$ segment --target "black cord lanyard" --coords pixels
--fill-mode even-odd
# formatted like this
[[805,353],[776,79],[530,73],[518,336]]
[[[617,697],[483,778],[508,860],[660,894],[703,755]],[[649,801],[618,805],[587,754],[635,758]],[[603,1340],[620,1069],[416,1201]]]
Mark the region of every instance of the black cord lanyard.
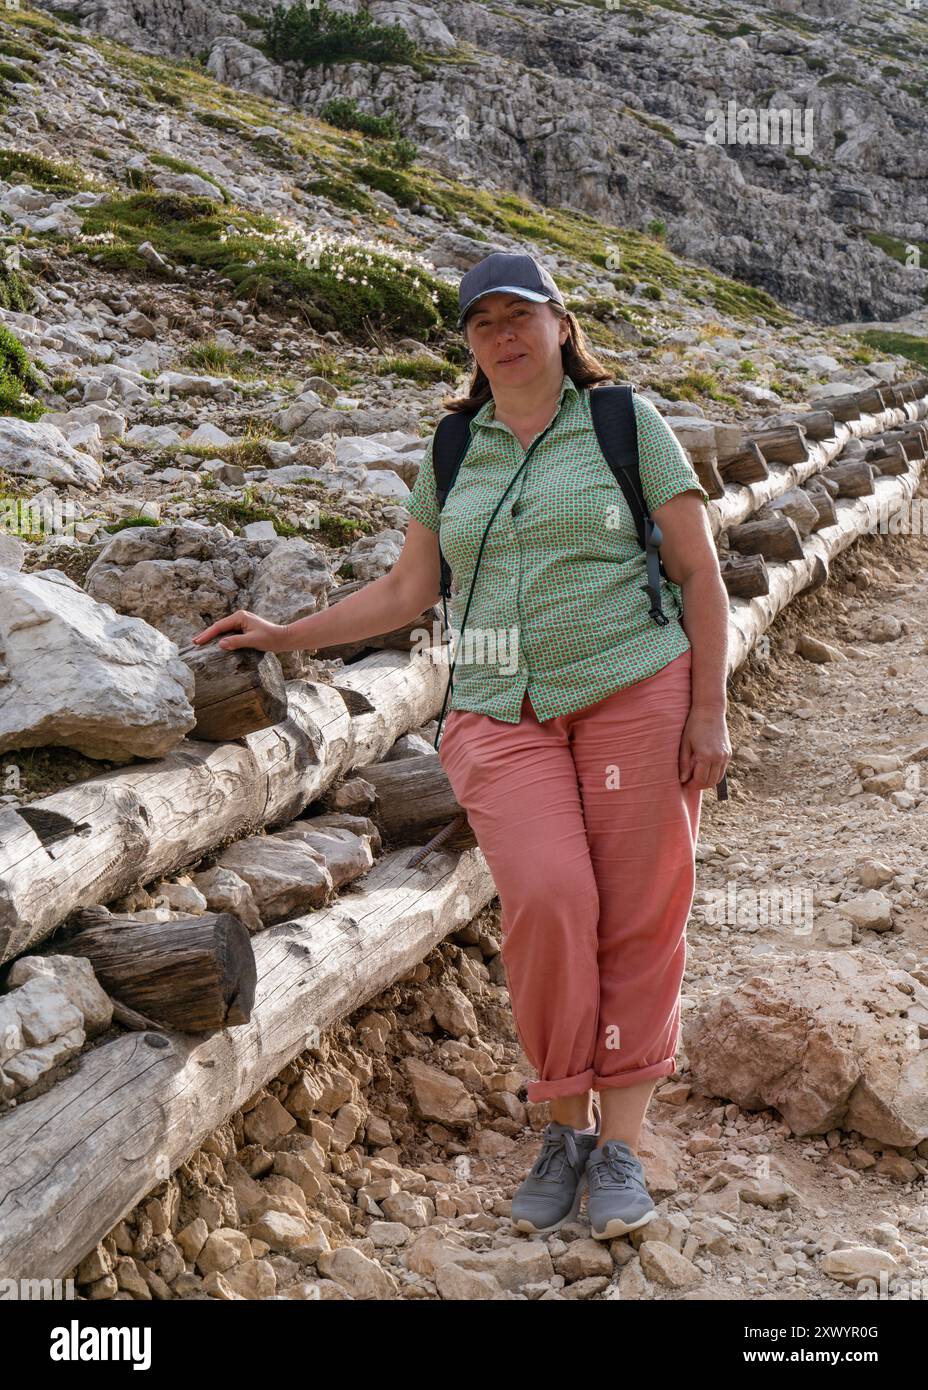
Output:
[[[490,528],[509,491],[524,469],[536,447],[540,444],[556,421],[558,412],[543,432],[532,441],[519,468],[501,497],[486,527],[479,549],[459,634],[459,645],[462,639],[473,595],[481,557]],[[438,727],[433,745],[437,751],[449,693],[453,690],[452,680],[457,658],[456,654],[449,671],[449,679],[438,721]],[[449,627],[446,598],[443,593],[443,604],[446,627]]]

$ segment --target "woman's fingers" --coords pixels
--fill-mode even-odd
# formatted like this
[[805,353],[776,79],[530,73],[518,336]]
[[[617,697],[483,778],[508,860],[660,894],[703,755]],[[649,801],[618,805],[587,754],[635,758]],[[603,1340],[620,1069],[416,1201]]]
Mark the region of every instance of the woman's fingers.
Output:
[[244,610],[237,610],[236,612],[220,620],[193,636],[192,642],[202,643],[210,640],[220,633],[231,630],[240,631],[242,626],[242,620],[244,616]]

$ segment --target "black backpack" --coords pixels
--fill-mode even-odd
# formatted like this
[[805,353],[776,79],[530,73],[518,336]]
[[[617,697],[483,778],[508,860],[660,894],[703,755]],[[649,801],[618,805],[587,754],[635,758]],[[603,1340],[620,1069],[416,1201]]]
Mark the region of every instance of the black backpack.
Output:
[[[650,515],[641,488],[633,384],[601,385],[589,391],[591,414],[599,445],[624,494],[634,520],[640,544],[646,553],[648,582],[640,587],[650,600],[650,616],[657,625],[664,626],[670,621],[662,608],[660,582],[662,576],[669,580],[660,558],[661,531]],[[432,454],[438,509],[443,507],[470,443],[470,422],[479,407],[471,411],[448,412],[439,422],[434,435]],[[445,623],[448,627],[446,600],[450,596],[451,570],[439,545],[441,594],[445,605]],[[727,799],[727,774],[717,786],[718,799]],[[451,674],[439,721],[436,748],[451,682]]]

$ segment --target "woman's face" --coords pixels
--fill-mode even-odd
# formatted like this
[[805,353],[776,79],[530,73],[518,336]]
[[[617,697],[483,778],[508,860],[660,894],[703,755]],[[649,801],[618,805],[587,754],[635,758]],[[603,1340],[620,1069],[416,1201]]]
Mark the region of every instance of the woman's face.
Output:
[[569,335],[569,324],[554,313],[547,302],[539,303],[520,298],[505,291],[488,293],[480,299],[465,321],[467,340],[478,364],[490,383],[491,388],[525,385],[550,372],[553,360],[560,366],[560,348]]

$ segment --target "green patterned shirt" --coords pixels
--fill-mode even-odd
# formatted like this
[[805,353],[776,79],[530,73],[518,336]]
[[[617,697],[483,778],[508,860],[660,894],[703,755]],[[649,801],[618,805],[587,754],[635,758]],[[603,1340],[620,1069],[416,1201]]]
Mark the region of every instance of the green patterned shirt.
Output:
[[[681,623],[681,587],[661,576],[662,607],[670,622],[659,627],[649,615],[650,603],[640,587],[647,582],[646,561],[626,499],[599,447],[590,411],[589,389],[580,390],[565,373],[553,422],[496,514],[484,546],[463,638],[459,632],[481,543],[488,521],[527,454],[510,428],[495,418],[493,397],[472,417],[471,442],[442,510],[437,507],[431,437],[413,488],[404,505],[412,517],[438,534],[455,582],[449,608],[455,663],[450,708],[483,713],[505,722],[518,723],[526,689],[540,722],[593,704],[619,689],[651,676],[691,646]],[[655,407],[636,392],[634,399],[642,490],[651,514],[676,494],[693,489],[710,502],[678,440]]]

